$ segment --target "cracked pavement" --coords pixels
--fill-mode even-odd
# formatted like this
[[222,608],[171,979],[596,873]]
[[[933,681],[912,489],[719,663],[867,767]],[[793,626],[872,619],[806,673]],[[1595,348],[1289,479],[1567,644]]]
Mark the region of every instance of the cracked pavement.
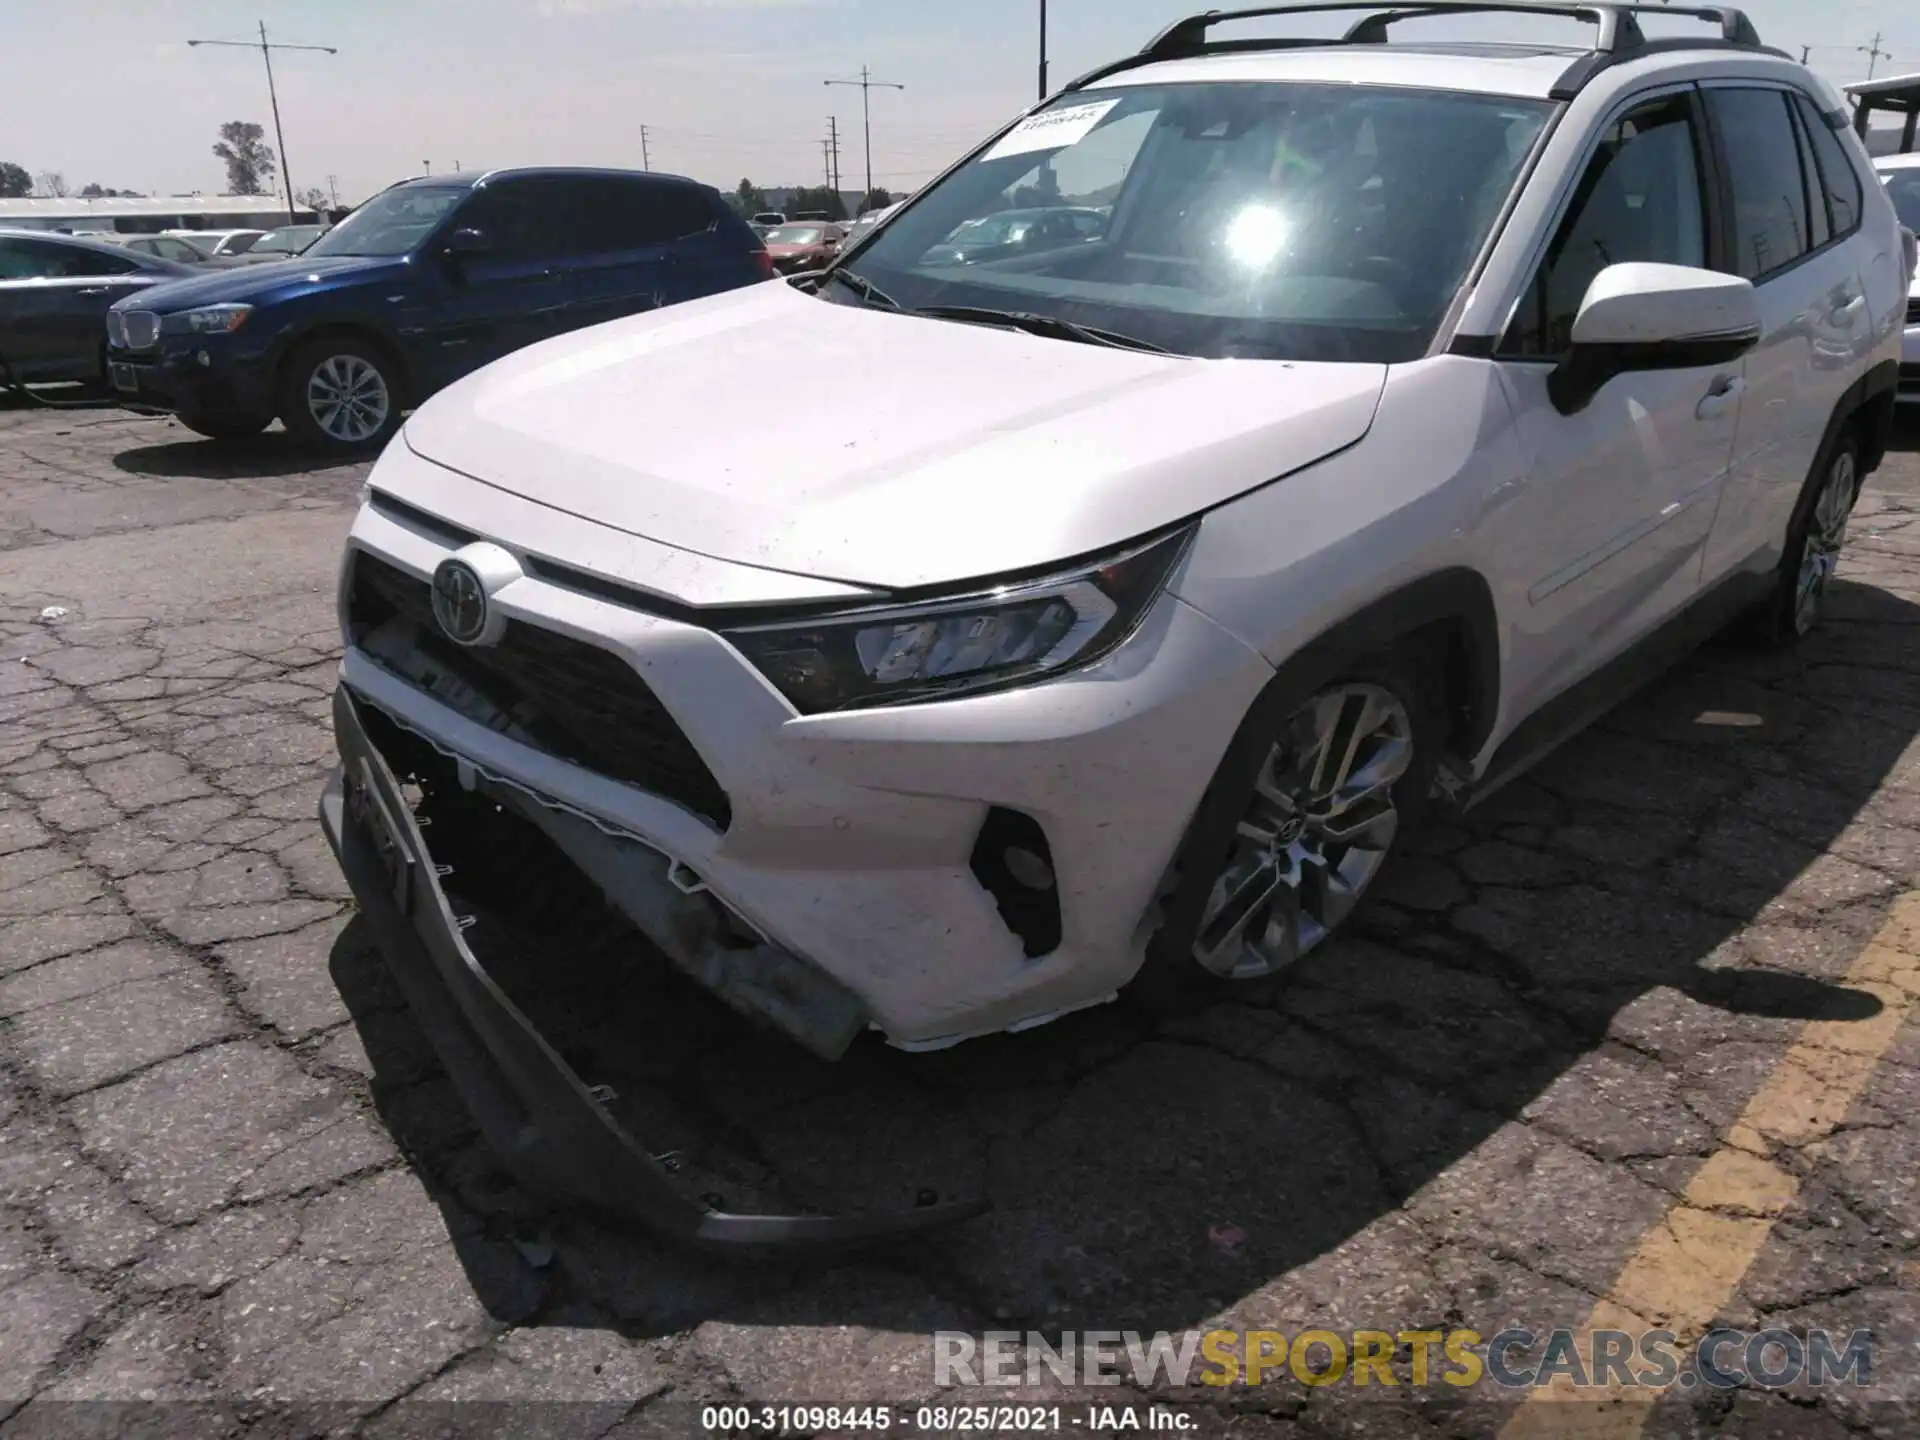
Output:
[[[365,464],[314,468],[277,434],[223,448],[156,419],[0,406],[0,1416],[8,1433],[69,1433],[104,1402],[196,1402],[194,1433],[244,1430],[272,1405],[309,1406],[337,1429],[395,1436],[484,1411],[452,1402],[529,1401],[545,1435],[690,1434],[711,1401],[911,1404],[934,1397],[932,1330],[1421,1329],[1583,1326],[1811,1021],[1865,1023],[1880,1007],[1847,973],[1920,877],[1920,446],[1911,426],[1862,501],[1825,628],[1787,656],[1720,639],[1475,813],[1428,827],[1357,934],[1226,1003],[1169,1020],[1114,1005],[1032,1032],[915,1057],[864,1044],[834,1067],[757,1033],[617,939],[585,934],[536,957],[562,991],[619,973],[633,1003],[573,1045],[620,1094],[659,1096],[652,1124],[714,1137],[721,1172],[788,1203],[827,1207],[985,1189],[994,1212],[948,1233],[840,1262],[723,1262],[547,1210],[517,1190],[487,1155],[361,930],[313,812],[331,761],[335,565]],[[1920,1421],[1920,1026],[1905,1021],[1830,1131],[1773,1157],[1798,1183],[1716,1316],[1735,1327],[1874,1331],[1872,1384],[1828,1390],[1672,1392],[1647,1417],[1647,1435],[1911,1435]],[[1515,1409],[1512,1392],[1304,1387],[1289,1379],[1254,1389],[1100,1392],[1105,1404],[1152,1397],[1186,1408],[1208,1432],[1271,1436],[1490,1435]],[[948,1401],[1042,1397],[948,1391]]]

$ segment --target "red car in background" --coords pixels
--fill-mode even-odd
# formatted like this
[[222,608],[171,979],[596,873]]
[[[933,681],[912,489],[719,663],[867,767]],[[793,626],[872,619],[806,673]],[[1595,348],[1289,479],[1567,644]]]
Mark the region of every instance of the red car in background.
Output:
[[823,267],[836,257],[846,236],[846,227],[836,222],[783,223],[766,231],[763,240],[774,267],[782,274]]

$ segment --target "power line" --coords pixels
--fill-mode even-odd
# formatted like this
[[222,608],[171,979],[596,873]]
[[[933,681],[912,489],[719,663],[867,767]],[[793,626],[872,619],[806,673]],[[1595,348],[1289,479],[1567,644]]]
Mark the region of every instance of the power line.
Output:
[[294,194],[271,63],[271,52],[276,49],[314,51],[337,55],[337,48],[329,46],[278,43],[269,43],[263,20],[258,25],[259,41],[238,41],[214,39],[188,39],[188,47],[208,46],[259,49],[265,67],[282,177],[285,185],[288,221],[290,225],[296,223]]
[[822,82],[829,86],[858,86],[862,91],[863,123],[866,151],[866,188],[862,198],[871,194],[873,187],[870,108],[870,92],[872,88],[889,88],[904,91],[905,85],[894,82],[873,81],[867,66],[863,65],[859,81],[830,79]]
[[1892,58],[1891,53],[1880,50],[1880,43],[1884,36],[1877,30],[1870,46],[1862,47],[1855,47],[1858,52],[1870,54],[1869,69],[1867,75],[1868,80],[1872,80],[1877,60],[1881,58]]

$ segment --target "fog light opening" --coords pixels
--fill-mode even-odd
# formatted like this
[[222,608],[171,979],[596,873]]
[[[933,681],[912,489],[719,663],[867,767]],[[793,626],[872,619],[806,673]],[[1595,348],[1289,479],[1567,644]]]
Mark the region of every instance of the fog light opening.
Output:
[[993,898],[1005,925],[1020,940],[1026,957],[1037,958],[1058,949],[1063,934],[1055,869],[1047,839],[1037,820],[1021,812],[993,806],[983,824],[971,856],[971,869],[976,879]]

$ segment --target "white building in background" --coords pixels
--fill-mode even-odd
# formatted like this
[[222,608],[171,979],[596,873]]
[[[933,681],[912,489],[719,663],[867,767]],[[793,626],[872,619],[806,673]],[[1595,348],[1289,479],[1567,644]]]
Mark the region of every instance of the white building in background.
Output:
[[[165,230],[271,229],[289,223],[285,202],[270,195],[242,196],[191,196],[0,199],[0,226],[74,233],[156,233]],[[293,223],[322,223],[326,217],[307,207],[295,206]]]

